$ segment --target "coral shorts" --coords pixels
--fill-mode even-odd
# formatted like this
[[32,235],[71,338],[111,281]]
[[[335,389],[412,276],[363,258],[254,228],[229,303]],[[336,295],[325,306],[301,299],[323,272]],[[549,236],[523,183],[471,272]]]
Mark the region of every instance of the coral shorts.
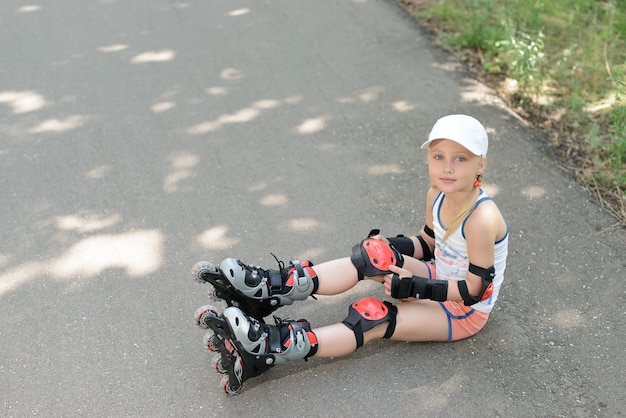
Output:
[[447,301],[443,302],[438,302],[448,317],[448,342],[464,339],[469,337],[475,334],[483,328],[487,321],[489,314],[484,312],[479,311],[467,306],[460,302],[456,301]]
[[[487,321],[489,314],[484,312],[478,311],[466,305],[459,301],[438,302],[446,314],[448,319],[448,342],[455,341],[467,338],[475,334],[483,328]],[[430,262],[425,262],[431,278],[436,280],[436,271],[434,263]]]

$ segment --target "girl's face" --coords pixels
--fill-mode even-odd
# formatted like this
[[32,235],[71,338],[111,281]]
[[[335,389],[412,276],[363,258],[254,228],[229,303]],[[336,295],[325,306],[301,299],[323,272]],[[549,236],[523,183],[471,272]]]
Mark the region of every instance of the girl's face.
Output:
[[457,191],[470,192],[474,187],[474,182],[478,175],[482,174],[486,166],[486,158],[477,156],[455,141],[445,139],[441,139],[432,142],[428,150],[428,161],[429,173],[432,183],[445,193]]

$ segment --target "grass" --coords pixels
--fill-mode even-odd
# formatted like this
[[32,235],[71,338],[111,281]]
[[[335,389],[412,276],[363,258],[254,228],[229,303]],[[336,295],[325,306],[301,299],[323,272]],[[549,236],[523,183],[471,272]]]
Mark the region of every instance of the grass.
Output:
[[537,128],[543,130],[565,165],[583,185],[589,188],[616,218],[618,227],[626,226],[626,0],[400,0],[402,4],[432,31],[441,45],[474,64],[483,80],[492,87],[519,113]]

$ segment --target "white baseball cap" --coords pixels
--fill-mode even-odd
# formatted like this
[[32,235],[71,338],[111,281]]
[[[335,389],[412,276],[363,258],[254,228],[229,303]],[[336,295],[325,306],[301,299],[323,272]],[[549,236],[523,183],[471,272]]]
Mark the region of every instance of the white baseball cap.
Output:
[[466,148],[475,155],[486,157],[488,148],[488,136],[485,129],[481,123],[471,116],[459,114],[443,116],[436,122],[431,131],[428,140],[421,145],[421,149],[425,149],[429,147],[431,142],[438,139],[446,139],[454,141]]

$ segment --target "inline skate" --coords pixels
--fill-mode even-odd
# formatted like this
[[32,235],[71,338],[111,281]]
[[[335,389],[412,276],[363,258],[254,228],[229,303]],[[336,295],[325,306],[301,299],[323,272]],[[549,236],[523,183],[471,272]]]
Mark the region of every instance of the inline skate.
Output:
[[242,310],[233,306],[227,307],[221,315],[215,306],[206,305],[199,308],[195,314],[195,321],[198,326],[209,330],[204,338],[204,344],[207,349],[216,353],[211,363],[217,372],[224,375],[220,382],[221,389],[228,395],[232,396],[240,393],[246,380],[259,375],[276,365],[295,359],[306,359],[315,354],[317,347],[317,340],[308,322],[304,320],[283,320],[274,316],[275,325],[270,325],[244,314]]

